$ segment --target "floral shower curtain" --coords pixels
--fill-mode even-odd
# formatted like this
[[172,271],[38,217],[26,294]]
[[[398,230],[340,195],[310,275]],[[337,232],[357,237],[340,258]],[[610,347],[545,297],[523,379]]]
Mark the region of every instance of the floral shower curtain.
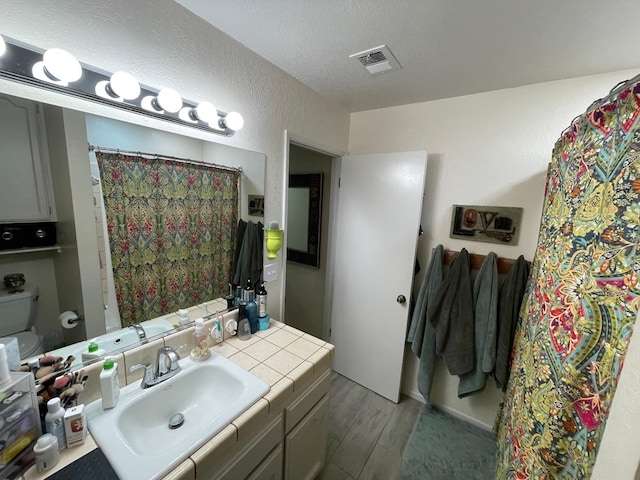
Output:
[[166,159],[96,152],[101,177],[118,307],[124,326],[140,322],[224,295],[231,275],[238,210],[238,190],[239,172],[209,166]]
[[638,248],[640,229],[640,84],[635,83],[622,91],[615,99],[576,119],[555,144],[548,176],[541,226],[530,282],[521,311],[513,350],[511,376],[497,423],[498,433],[497,479],[581,479],[590,477],[640,303],[638,279],[640,264]]

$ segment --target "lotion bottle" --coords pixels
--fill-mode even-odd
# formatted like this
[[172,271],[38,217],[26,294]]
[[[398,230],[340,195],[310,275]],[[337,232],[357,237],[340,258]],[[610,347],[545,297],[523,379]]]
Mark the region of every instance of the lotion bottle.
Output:
[[118,402],[120,394],[119,379],[117,364],[113,358],[107,358],[103,364],[103,368],[99,376],[101,389],[103,409],[109,409],[115,407]]
[[83,362],[85,362],[97,359],[103,358],[105,354],[105,350],[100,348],[98,343],[94,342],[91,342],[88,347],[87,350],[83,352],[81,356]]
[[66,438],[63,419],[65,412],[61,405],[60,398],[58,397],[52,397],[47,403],[47,408],[48,412],[45,417],[45,428],[48,434],[49,432],[56,437],[58,441],[58,449],[61,450],[66,447]]

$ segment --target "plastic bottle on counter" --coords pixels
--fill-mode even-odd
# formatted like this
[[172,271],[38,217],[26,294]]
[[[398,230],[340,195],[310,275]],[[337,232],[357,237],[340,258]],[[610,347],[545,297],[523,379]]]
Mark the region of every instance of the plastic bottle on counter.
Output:
[[258,308],[256,303],[254,300],[254,291],[251,287],[251,282],[249,279],[245,290],[246,314],[249,321],[251,334],[255,334],[258,330]]
[[50,433],[45,433],[37,439],[36,443],[33,449],[35,456],[36,470],[39,472],[43,472],[51,469],[58,463],[59,457],[59,444],[56,436]]
[[101,389],[103,409],[109,409],[115,407],[119,401],[120,391],[118,369],[118,365],[113,358],[107,358],[103,364],[103,368],[99,376]]
[[81,357],[83,362],[99,359],[104,357],[106,353],[104,349],[100,348],[98,343],[94,342],[91,342],[86,350],[82,353]]
[[190,321],[190,319],[188,313],[189,313],[187,309],[180,309],[178,310],[179,320],[179,325],[182,327],[189,325]]
[[256,293],[256,303],[258,307],[258,317],[261,318],[266,317],[267,313],[267,291],[263,282],[259,288]]
[[61,450],[66,447],[66,439],[64,425],[64,418],[65,410],[61,407],[60,397],[53,397],[47,403],[47,409],[48,411],[45,417],[45,428],[47,433],[50,433],[56,437],[58,441],[58,449]]

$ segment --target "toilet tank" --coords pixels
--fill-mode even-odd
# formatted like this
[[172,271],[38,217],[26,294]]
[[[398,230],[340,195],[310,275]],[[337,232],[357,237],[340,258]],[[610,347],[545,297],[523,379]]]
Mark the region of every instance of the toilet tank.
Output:
[[38,288],[29,284],[25,284],[23,292],[10,293],[5,289],[0,289],[0,337],[9,335],[27,330],[34,325],[37,311],[38,299]]

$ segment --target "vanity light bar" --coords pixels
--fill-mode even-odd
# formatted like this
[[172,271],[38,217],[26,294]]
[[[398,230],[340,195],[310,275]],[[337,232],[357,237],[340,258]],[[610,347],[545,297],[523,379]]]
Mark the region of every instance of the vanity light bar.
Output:
[[109,106],[195,128],[219,135],[229,137],[242,128],[244,121],[241,115],[236,112],[224,113],[208,102],[195,103],[183,100],[176,91],[167,88],[159,90],[140,85],[134,77],[126,72],[107,73],[90,66],[80,64],[72,54],[61,49],[50,49],[45,52],[15,40],[0,36],[0,77],[21,83],[46,89]]

